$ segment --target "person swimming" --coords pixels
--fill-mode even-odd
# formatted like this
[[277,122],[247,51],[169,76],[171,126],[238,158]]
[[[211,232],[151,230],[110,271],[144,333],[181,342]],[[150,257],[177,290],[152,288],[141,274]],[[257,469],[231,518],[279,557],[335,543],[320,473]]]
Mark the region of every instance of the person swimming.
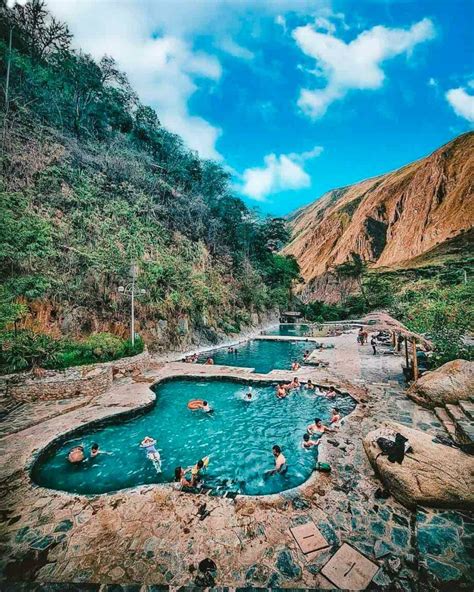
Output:
[[93,443],[91,447],[90,454],[90,458],[94,458],[100,454],[112,455],[113,453],[111,452],[103,451],[99,449],[99,444],[97,443]]
[[322,420],[319,418],[315,418],[314,423],[309,425],[307,428],[307,432],[310,434],[322,436],[325,432],[333,432],[334,430],[325,426],[322,424]]
[[288,394],[284,384],[282,383],[281,383],[277,386],[276,393],[277,398],[285,398],[287,395]]
[[253,400],[252,387],[249,387],[249,389],[245,396],[243,400],[247,402],[249,402]]
[[85,446],[79,445],[74,447],[69,451],[68,458],[67,456],[69,462],[73,464],[76,464],[81,463],[85,460],[84,447]]
[[305,387],[308,390],[313,390],[315,389],[315,385],[312,383],[311,379],[308,379],[306,384]]
[[202,404],[201,410],[205,413],[211,413],[214,411],[207,401],[203,401]]
[[310,449],[314,447],[314,446],[318,446],[320,442],[319,440],[313,440],[311,439],[309,434],[305,433],[303,436],[302,447],[305,449]]
[[285,385],[285,388],[288,390],[293,389],[300,388],[301,385],[299,381],[298,377],[294,377],[294,378],[289,384]]
[[330,386],[328,391],[326,395],[328,399],[329,398],[335,398],[337,394],[335,389],[334,386]]
[[291,369],[292,371],[296,371],[300,369],[301,367],[299,363],[295,359],[291,365]]
[[141,448],[145,449],[146,455],[148,459],[152,462],[157,472],[161,472],[161,457],[159,451],[155,448],[156,440],[148,436],[141,441],[140,446]]

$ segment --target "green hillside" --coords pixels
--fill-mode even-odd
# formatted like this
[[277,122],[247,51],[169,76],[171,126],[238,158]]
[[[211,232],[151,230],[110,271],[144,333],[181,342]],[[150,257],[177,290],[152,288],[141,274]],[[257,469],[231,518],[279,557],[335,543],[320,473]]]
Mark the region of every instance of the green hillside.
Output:
[[238,330],[250,322],[252,313],[260,313],[279,304],[285,307],[292,280],[299,275],[295,260],[277,253],[289,236],[282,219],[263,219],[233,195],[226,166],[200,158],[160,124],[159,114],[142,104],[111,56],[98,61],[71,47],[72,38],[66,26],[49,16],[42,1],[11,10],[0,8],[0,67],[6,93],[2,93],[2,160],[0,228],[1,319],[4,341],[12,349],[12,328],[58,338],[66,335],[77,340],[91,333],[105,331],[124,337],[129,331],[129,302],[118,294],[117,287],[127,282],[131,261],[139,264],[138,287],[146,291],[137,304],[137,330],[152,347],[185,346],[198,334],[212,340]]

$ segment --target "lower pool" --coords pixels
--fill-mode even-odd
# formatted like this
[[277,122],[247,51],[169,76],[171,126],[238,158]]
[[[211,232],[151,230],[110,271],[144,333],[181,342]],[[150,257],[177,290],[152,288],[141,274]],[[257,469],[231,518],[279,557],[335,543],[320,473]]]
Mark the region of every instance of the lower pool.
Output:
[[[307,425],[317,416],[327,421],[334,406],[338,406],[344,416],[354,409],[355,403],[351,397],[342,394],[331,400],[301,388],[282,400],[276,398],[274,385],[257,383],[252,384],[253,401],[249,402],[242,400],[250,386],[231,380],[188,380],[176,379],[156,386],[157,402],[148,412],[127,420],[119,420],[111,424],[81,429],[82,434],[72,435],[61,443],[53,446],[42,454],[32,468],[32,479],[40,486],[82,494],[100,494],[140,485],[173,481],[174,469],[177,465],[190,466],[206,455],[210,455],[210,463],[205,478],[209,485],[222,485],[230,490],[255,495],[276,493],[299,485],[309,477],[315,464],[315,452],[302,449],[301,442]],[[83,443],[88,457],[91,444],[98,442],[102,451],[109,452],[75,465],[68,462],[67,455],[71,447]],[[147,434],[156,439],[162,460],[162,472],[158,474],[139,444]],[[265,477],[265,472],[273,467],[272,447],[275,443],[281,447],[288,463],[287,474]],[[186,403],[194,398],[207,399],[214,409],[213,415],[189,410]]]
[[263,340],[255,339],[235,346],[236,353],[230,353],[227,348],[221,348],[205,352],[200,358],[200,362],[204,363],[208,357],[212,357],[215,364],[255,368],[256,373],[267,373],[274,369],[283,369],[290,370],[291,366],[293,360],[298,360],[302,365],[303,361],[303,355],[306,350],[312,351],[315,346],[315,342],[297,341],[283,341]]

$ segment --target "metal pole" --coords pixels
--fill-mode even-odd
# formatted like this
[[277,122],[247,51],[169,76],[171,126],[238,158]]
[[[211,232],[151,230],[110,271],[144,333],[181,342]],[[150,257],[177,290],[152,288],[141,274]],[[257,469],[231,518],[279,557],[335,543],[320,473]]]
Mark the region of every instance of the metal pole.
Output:
[[133,274],[132,279],[131,300],[131,339],[132,347],[134,346],[135,340],[135,321],[134,300],[135,278],[135,274]]

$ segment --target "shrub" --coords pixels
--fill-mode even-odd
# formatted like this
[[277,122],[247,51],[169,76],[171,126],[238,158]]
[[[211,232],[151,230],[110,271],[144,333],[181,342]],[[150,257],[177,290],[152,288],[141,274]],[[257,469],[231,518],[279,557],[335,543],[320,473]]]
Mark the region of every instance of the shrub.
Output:
[[2,346],[0,352],[0,367],[4,373],[15,372],[41,367],[50,367],[57,361],[57,357],[60,347],[60,342],[45,334],[36,334],[31,331],[20,331],[15,333],[4,333],[2,337]]

